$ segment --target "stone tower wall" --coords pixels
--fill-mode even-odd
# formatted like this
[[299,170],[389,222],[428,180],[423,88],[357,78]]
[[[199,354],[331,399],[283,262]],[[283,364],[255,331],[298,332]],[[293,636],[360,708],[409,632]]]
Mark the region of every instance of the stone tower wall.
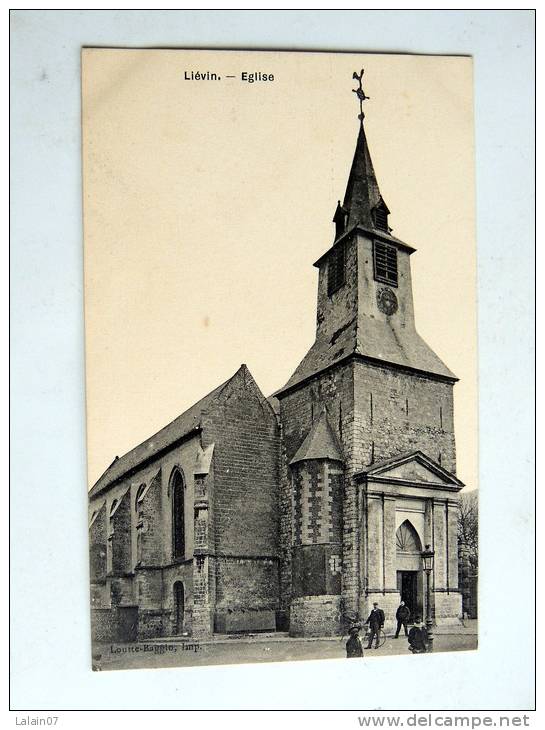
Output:
[[421,451],[452,473],[456,474],[456,459],[453,412],[453,384],[384,366],[371,365],[360,360],[354,363],[354,467],[357,471],[372,463],[417,450]]
[[[343,552],[347,543],[346,531],[347,527],[346,514],[351,521],[354,513],[352,503],[352,486],[346,476],[350,471],[352,461],[354,400],[353,389],[353,366],[348,363],[325,372],[299,389],[287,393],[280,399],[280,410],[283,433],[283,461],[281,479],[281,502],[284,506],[281,525],[281,553],[283,557],[281,569],[281,597],[283,610],[288,610],[292,599],[292,546],[297,539],[293,532],[293,487],[291,470],[289,464],[325,405],[327,409],[329,421],[342,447],[345,458],[342,498],[342,508],[337,529],[342,532]],[[293,610],[291,620],[297,624],[307,623],[307,633],[331,633],[331,616],[335,611],[339,617],[341,609],[340,595],[335,599],[326,596],[308,597],[299,600]],[[344,554],[340,553],[343,562],[341,592],[344,592],[345,573],[344,566]]]

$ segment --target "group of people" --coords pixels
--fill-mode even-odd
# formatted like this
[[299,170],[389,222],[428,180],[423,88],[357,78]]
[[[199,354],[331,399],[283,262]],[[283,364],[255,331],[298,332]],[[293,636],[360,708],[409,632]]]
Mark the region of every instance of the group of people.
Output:
[[[413,625],[408,629],[411,613],[409,607],[402,600],[396,612],[397,627],[394,638],[399,638],[399,634],[402,627],[408,640],[409,650],[413,653],[426,653],[428,644],[428,636],[426,628],[422,623],[421,617],[416,616]],[[385,615],[379,604],[375,602],[369,616],[364,624],[369,626],[367,649],[372,649],[373,639],[377,650],[379,645],[380,632],[384,625]],[[362,625],[356,624],[349,629],[350,636],[346,645],[347,658],[363,657],[363,642],[359,634]]]

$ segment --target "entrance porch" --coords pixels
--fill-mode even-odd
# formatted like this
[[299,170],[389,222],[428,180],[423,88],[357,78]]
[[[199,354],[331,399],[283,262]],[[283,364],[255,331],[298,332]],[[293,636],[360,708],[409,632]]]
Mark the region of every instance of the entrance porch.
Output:
[[458,493],[463,485],[457,478],[420,451],[372,465],[354,477],[362,486],[361,528],[359,536],[360,546],[360,587],[359,610],[365,621],[376,601],[385,613],[385,629],[387,633],[394,631],[396,626],[395,613],[402,599],[411,611],[410,621],[426,617],[426,584],[423,573],[421,555],[424,545],[430,544],[435,554],[434,570],[431,577],[430,610],[435,623],[439,625],[458,624],[462,615],[461,596],[458,586],[458,560],[457,539],[458,517]]

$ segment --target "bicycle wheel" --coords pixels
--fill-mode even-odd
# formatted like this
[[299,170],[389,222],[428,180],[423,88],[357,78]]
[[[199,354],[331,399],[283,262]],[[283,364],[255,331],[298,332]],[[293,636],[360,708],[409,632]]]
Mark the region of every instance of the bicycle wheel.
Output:
[[[379,648],[385,644],[386,640],[386,636],[383,629],[379,629],[378,634],[378,645],[376,642],[376,634],[373,638],[373,645],[375,645]],[[367,646],[369,644],[370,632],[369,628],[367,626],[366,631],[364,638],[363,636],[363,641],[365,641]]]

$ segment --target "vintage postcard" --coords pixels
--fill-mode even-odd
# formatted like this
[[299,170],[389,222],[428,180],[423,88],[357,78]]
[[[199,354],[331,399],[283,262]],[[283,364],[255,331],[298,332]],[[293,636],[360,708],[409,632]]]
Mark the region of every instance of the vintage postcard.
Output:
[[89,493],[90,603],[94,670],[413,654],[477,649],[478,501],[476,286],[472,62],[468,57],[317,53],[102,49],[82,51],[84,244]]

